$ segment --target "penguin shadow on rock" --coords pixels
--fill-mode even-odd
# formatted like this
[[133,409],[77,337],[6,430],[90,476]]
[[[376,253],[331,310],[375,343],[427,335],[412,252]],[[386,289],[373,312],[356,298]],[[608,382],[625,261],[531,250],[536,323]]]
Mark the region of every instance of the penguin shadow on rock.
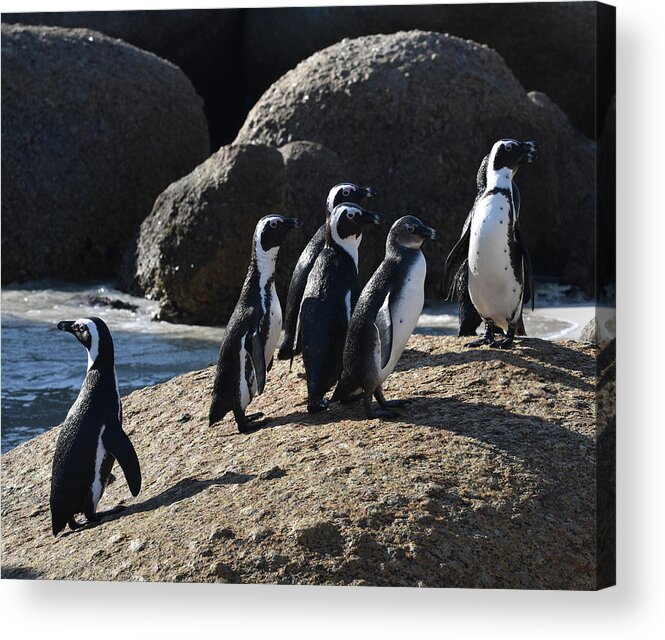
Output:
[[106,523],[138,513],[148,512],[162,507],[166,507],[194,496],[211,486],[218,485],[239,485],[248,482],[256,477],[256,475],[231,472],[227,471],[223,474],[215,478],[203,479],[189,477],[181,479],[174,485],[164,490],[158,494],[142,502],[132,504],[128,506],[123,505],[122,511],[113,510],[105,514],[100,514],[100,521],[88,523],[75,531],[67,532],[64,536],[74,534],[81,530],[93,528],[102,524]]
[[[429,353],[414,349],[405,350],[406,358],[398,369],[403,371],[423,367],[445,367],[462,365],[472,367],[474,363],[501,362],[535,374],[542,380],[551,380],[582,391],[594,391],[593,385],[573,373],[579,372],[589,376],[595,375],[596,358],[568,348],[563,345],[536,338],[519,340],[517,348],[509,351],[503,350],[482,350],[446,351],[442,353]],[[429,395],[426,390],[421,395]]]
[[[595,445],[593,439],[565,427],[556,420],[548,420],[543,417],[518,413],[487,402],[471,402],[454,395],[447,397],[430,395],[421,397],[411,406],[408,418],[408,424],[449,431],[459,436],[468,437],[493,446],[508,454],[522,459],[548,484],[560,481],[564,472],[557,456],[576,457],[583,461],[592,454]],[[554,442],[558,448],[553,449]]]

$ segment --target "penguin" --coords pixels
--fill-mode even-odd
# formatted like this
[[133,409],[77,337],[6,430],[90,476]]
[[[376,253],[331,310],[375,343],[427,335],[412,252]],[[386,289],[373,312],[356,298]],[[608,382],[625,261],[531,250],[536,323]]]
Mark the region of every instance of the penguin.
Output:
[[317,258],[307,279],[300,310],[295,338],[302,346],[308,393],[307,409],[311,414],[326,409],[329,403],[323,397],[338,381],[342,367],[342,356],[348,325],[360,292],[358,269],[358,252],[364,226],[368,224],[380,224],[385,220],[382,214],[368,211],[356,204],[344,203],[335,207],[326,223],[325,246]]
[[[530,298],[533,306],[534,300],[531,261],[520,232],[519,221],[520,197],[513,179],[519,165],[536,160],[539,144],[534,141],[524,142],[508,139],[503,139],[496,142],[481,165],[478,175],[479,192],[466,222],[461,238],[450,253],[446,261],[442,286],[449,296],[457,292],[460,305],[468,308],[467,295],[478,315],[485,320],[485,334],[481,339],[470,342],[465,346],[474,347],[486,344],[494,347],[507,348],[511,346],[518,326],[524,334],[521,318],[523,303]],[[460,313],[460,335],[463,327],[476,321],[472,313],[464,315]],[[497,329],[505,333],[505,339],[494,340]]]
[[119,511],[122,507],[103,513],[97,513],[97,506],[107,485],[112,478],[111,472],[115,459],[120,464],[132,495],[137,496],[141,488],[141,473],[139,461],[132,443],[122,428],[122,409],[114,363],[114,347],[110,331],[104,321],[97,317],[58,322],[57,329],[73,334],[88,350],[88,369],[77,399],[69,411],[57,440],[52,469],[50,503],[53,535],[57,535],[68,524],[72,530],[85,526],[78,523],[75,516],[81,512],[89,523],[97,522],[102,516]]
[[[426,261],[420,247],[425,239],[439,239],[439,234],[435,229],[425,226],[416,216],[408,215],[396,220],[388,234],[385,258],[362,291],[352,315],[343,352],[343,370],[332,400],[346,402],[362,395],[366,414],[369,419],[380,417],[395,417],[389,407],[397,407],[411,402],[407,400],[386,401],[381,386],[394,369],[416,325],[424,304],[424,287],[426,272]],[[373,409],[372,396],[378,401],[380,409]]]
[[282,311],[276,291],[274,278],[276,261],[280,247],[288,232],[298,226],[298,219],[272,214],[264,217],[257,223],[253,237],[250,263],[240,296],[229,321],[221,343],[209,414],[209,425],[221,420],[229,411],[233,411],[239,432],[246,433],[262,425],[255,419],[263,417],[262,413],[246,415],[245,411],[255,395],[263,393],[267,373],[270,369],[282,326]]
[[[325,222],[316,232],[299,257],[290,281],[284,315],[284,335],[276,357],[281,360],[290,360],[300,352],[300,346],[295,344],[295,339],[298,316],[307,279],[316,259],[325,246],[325,231],[326,227]],[[362,205],[365,200],[376,195],[376,191],[371,187],[363,187],[347,181],[336,185],[330,190],[326,202],[326,219],[328,219],[335,207],[344,202]]]

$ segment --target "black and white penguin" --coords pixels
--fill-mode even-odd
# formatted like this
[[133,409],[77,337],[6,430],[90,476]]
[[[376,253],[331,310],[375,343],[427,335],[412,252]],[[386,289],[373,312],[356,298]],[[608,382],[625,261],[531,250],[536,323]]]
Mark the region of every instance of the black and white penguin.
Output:
[[115,509],[104,514],[97,513],[97,505],[108,483],[115,459],[120,464],[133,497],[139,494],[141,486],[141,474],[139,462],[132,443],[122,428],[122,408],[115,371],[113,341],[107,325],[98,317],[58,322],[58,329],[71,333],[88,349],[88,369],[78,397],[68,413],[57,441],[52,468],[50,503],[53,535],[57,535],[68,523],[72,530],[84,526],[76,521],[75,516],[81,512],[89,523],[98,521],[102,516],[120,509]]
[[264,217],[257,223],[252,241],[251,260],[239,299],[229,321],[221,343],[209,415],[209,425],[218,422],[232,409],[240,433],[245,433],[258,427],[259,423],[254,421],[263,414],[245,415],[245,410],[255,395],[262,393],[265,387],[266,373],[271,368],[274,353],[281,333],[282,313],[274,282],[275,266],[280,247],[289,231],[298,226],[298,220],[277,214],[272,214]]
[[[325,246],[325,231],[326,227],[325,222],[316,232],[299,257],[290,282],[284,314],[284,335],[276,357],[281,360],[287,360],[292,358],[300,352],[300,347],[295,342],[298,315],[308,276],[318,256]],[[326,201],[326,221],[336,206],[345,202],[362,205],[365,199],[373,197],[376,192],[372,187],[364,187],[348,182],[335,185],[330,191]]]
[[[332,399],[345,402],[359,396],[363,397],[367,418],[394,417],[389,407],[397,407],[410,402],[406,400],[387,401],[384,397],[381,386],[394,369],[416,325],[424,304],[424,287],[426,272],[426,261],[420,247],[425,239],[439,239],[439,232],[426,226],[416,217],[410,215],[401,218],[394,223],[387,237],[385,258],[362,291],[351,318],[343,353],[343,368],[341,377]],[[376,411],[371,404],[373,395],[381,407]]]
[[[482,162],[477,177],[478,193],[472,209],[465,223],[461,237],[448,256],[445,264],[442,288],[446,299],[457,298],[460,312],[460,335],[473,335],[482,318],[486,323],[485,337],[472,342],[466,346],[488,344],[504,348],[510,346],[516,333],[525,335],[522,314],[523,302],[534,301],[531,262],[519,229],[520,197],[514,177],[519,165],[537,159],[538,142],[524,142],[504,139],[497,141]],[[494,336],[496,329],[506,334],[506,338],[495,341]]]
[[308,277],[300,310],[296,335],[302,347],[308,392],[307,410],[312,413],[325,409],[329,404],[323,397],[337,382],[341,373],[343,348],[351,315],[360,293],[360,285],[358,273],[358,252],[364,226],[368,224],[381,224],[384,219],[384,215],[368,211],[357,205],[346,203],[336,206],[326,224],[326,235],[325,246],[317,258]]

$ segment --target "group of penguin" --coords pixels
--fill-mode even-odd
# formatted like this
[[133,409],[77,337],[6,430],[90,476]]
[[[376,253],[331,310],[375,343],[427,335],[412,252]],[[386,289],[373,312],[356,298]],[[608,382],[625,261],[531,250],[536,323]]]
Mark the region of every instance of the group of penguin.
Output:
[[[232,411],[240,433],[247,433],[261,426],[263,415],[245,413],[254,396],[263,392],[274,357],[289,361],[302,352],[307,388],[307,409],[312,414],[326,409],[330,401],[351,402],[361,398],[368,418],[395,417],[393,410],[410,400],[386,400],[381,387],[396,366],[423,309],[426,262],[421,246],[425,239],[437,240],[440,234],[411,214],[397,219],[388,232],[385,258],[363,289],[358,276],[358,252],[365,226],[382,224],[386,216],[366,209],[363,202],[375,195],[374,189],[344,182],[331,189],[326,202],[326,220],[303,250],[291,278],[283,322],[281,305],[275,288],[275,268],[280,246],[299,221],[275,213],[258,221],[253,236],[249,268],[237,303],[226,328],[220,349],[209,412],[211,426]],[[475,335],[480,322],[485,321],[485,335],[465,346],[510,347],[516,334],[524,334],[522,303],[534,298],[531,264],[519,227],[520,196],[513,178],[519,166],[536,159],[538,143],[504,139],[497,141],[481,163],[477,177],[478,193],[459,240],[446,259],[442,284],[443,297],[457,300],[460,313],[460,335]],[[122,428],[122,408],[115,371],[113,342],[108,327],[99,317],[59,322],[58,329],[72,333],[88,350],[88,370],[77,399],[68,413],[56,444],[52,470],[50,505],[54,536],[67,526],[76,529],[98,521],[105,513],[96,512],[98,503],[112,476],[111,469],[117,459],[134,497],[141,491],[140,465],[134,447]],[[82,513],[88,522],[81,524],[75,518]],[[324,397],[335,386],[330,400]]]

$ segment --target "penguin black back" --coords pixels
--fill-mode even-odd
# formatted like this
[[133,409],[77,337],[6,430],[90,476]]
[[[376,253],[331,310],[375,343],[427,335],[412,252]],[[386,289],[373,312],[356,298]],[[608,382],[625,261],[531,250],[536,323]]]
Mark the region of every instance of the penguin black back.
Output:
[[326,408],[327,403],[322,397],[337,381],[341,372],[343,348],[349,321],[360,292],[358,273],[358,250],[362,237],[362,230],[365,224],[378,224],[383,222],[383,215],[367,211],[358,206],[345,203],[337,206],[326,224],[326,245],[316,260],[308,278],[302,301],[298,326],[298,339],[302,339],[302,345],[308,390],[308,411],[313,413]]
[[[284,316],[284,336],[277,354],[278,359],[290,359],[300,351],[296,341],[297,320],[308,276],[317,258],[325,246],[326,234],[326,227],[325,222],[317,231],[299,257],[290,282]],[[370,187],[363,187],[349,182],[335,185],[330,191],[326,203],[326,219],[328,219],[336,206],[345,202],[361,205],[365,199],[375,196],[375,190]]]

